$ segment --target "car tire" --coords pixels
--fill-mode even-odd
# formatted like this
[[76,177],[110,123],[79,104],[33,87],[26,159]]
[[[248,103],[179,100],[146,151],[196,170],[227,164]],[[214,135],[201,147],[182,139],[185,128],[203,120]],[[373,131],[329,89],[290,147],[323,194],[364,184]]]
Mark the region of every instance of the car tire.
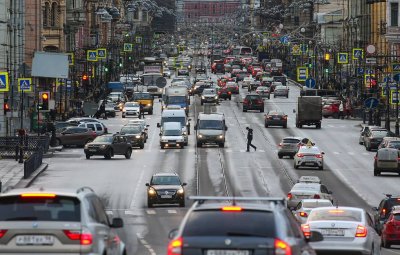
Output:
[[317,123],[319,124],[316,124],[316,129],[321,129],[321,123]]
[[374,176],[378,176],[382,173],[379,171],[378,171],[375,167],[374,170]]
[[55,146],[58,147],[56,146],[61,146],[62,144],[61,140],[57,138],[56,141]]
[[185,207],[185,201],[183,198],[183,200],[179,202],[179,207]]
[[231,97],[229,97],[229,100],[231,100]]
[[319,170],[324,170],[324,168],[325,167],[321,166],[317,168],[319,168]]
[[294,156],[292,155],[291,154],[290,159],[294,159]]
[[278,158],[281,159],[283,158],[283,155],[279,154],[278,153]]
[[147,113],[150,115],[153,115],[153,110],[151,110]]
[[298,164],[297,166],[295,162],[294,164],[294,168],[297,169],[299,168]]
[[204,103],[205,102],[201,101],[201,105],[204,105]]
[[110,149],[105,153],[104,158],[107,159],[111,159],[111,158],[113,154],[112,149]]
[[264,111],[264,109],[262,109],[261,108],[260,113],[263,113]]
[[330,116],[326,115],[323,115],[324,118],[328,118]]
[[90,159],[91,155],[89,154],[85,154],[86,158],[86,159]]
[[282,126],[284,127],[282,128],[287,128],[287,124]]
[[382,240],[382,244],[384,248],[390,248],[391,246],[390,242],[389,242]]
[[147,204],[148,206],[148,208],[153,208],[153,203],[152,202],[148,200]]
[[188,146],[188,142],[184,142],[184,146]]
[[197,143],[197,147],[202,147],[202,143],[198,142]]
[[220,148],[224,148],[224,142],[218,144]]
[[122,115],[122,118],[126,118],[126,116],[124,115]]
[[142,143],[139,147],[140,149],[144,149],[144,143]]
[[132,154],[132,149],[128,149],[124,155],[126,159],[130,159]]
[[243,112],[247,112],[247,110],[243,109]]
[[268,128],[268,124],[266,123],[264,124],[265,128]]

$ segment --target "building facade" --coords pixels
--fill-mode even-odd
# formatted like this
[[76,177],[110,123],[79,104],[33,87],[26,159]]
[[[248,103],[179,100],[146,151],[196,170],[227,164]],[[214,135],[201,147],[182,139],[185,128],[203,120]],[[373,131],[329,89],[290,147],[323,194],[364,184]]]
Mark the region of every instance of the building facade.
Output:
[[183,5],[183,12],[184,22],[189,23],[203,22],[213,23],[223,22],[226,16],[237,12],[242,5],[240,0],[227,0],[223,1],[215,0],[208,0],[204,1],[200,0],[184,0]]

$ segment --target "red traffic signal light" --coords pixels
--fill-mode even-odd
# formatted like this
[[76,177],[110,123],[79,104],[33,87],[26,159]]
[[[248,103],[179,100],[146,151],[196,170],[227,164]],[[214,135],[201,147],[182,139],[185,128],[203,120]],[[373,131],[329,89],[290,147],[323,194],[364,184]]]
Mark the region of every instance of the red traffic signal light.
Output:
[[87,74],[83,74],[82,76],[82,80],[86,81],[87,79],[88,81],[89,76]]

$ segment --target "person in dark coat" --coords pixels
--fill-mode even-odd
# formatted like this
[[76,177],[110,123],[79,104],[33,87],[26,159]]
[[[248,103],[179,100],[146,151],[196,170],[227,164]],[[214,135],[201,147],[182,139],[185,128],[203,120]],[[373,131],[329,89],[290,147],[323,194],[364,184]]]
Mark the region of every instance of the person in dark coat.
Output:
[[256,151],[257,148],[251,143],[253,139],[253,129],[252,129],[248,127],[246,127],[247,133],[248,131],[247,136],[247,152],[251,151],[250,150],[250,146]]

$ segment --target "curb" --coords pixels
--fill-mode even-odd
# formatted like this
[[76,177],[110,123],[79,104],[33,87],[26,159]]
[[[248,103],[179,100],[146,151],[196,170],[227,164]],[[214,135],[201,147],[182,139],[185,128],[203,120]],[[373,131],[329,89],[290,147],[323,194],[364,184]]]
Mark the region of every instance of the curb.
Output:
[[42,163],[42,164],[38,169],[33,172],[31,176],[27,179],[22,179],[12,188],[26,188],[30,187],[33,183],[39,176],[41,174],[45,171],[47,170],[49,164],[47,163]]

